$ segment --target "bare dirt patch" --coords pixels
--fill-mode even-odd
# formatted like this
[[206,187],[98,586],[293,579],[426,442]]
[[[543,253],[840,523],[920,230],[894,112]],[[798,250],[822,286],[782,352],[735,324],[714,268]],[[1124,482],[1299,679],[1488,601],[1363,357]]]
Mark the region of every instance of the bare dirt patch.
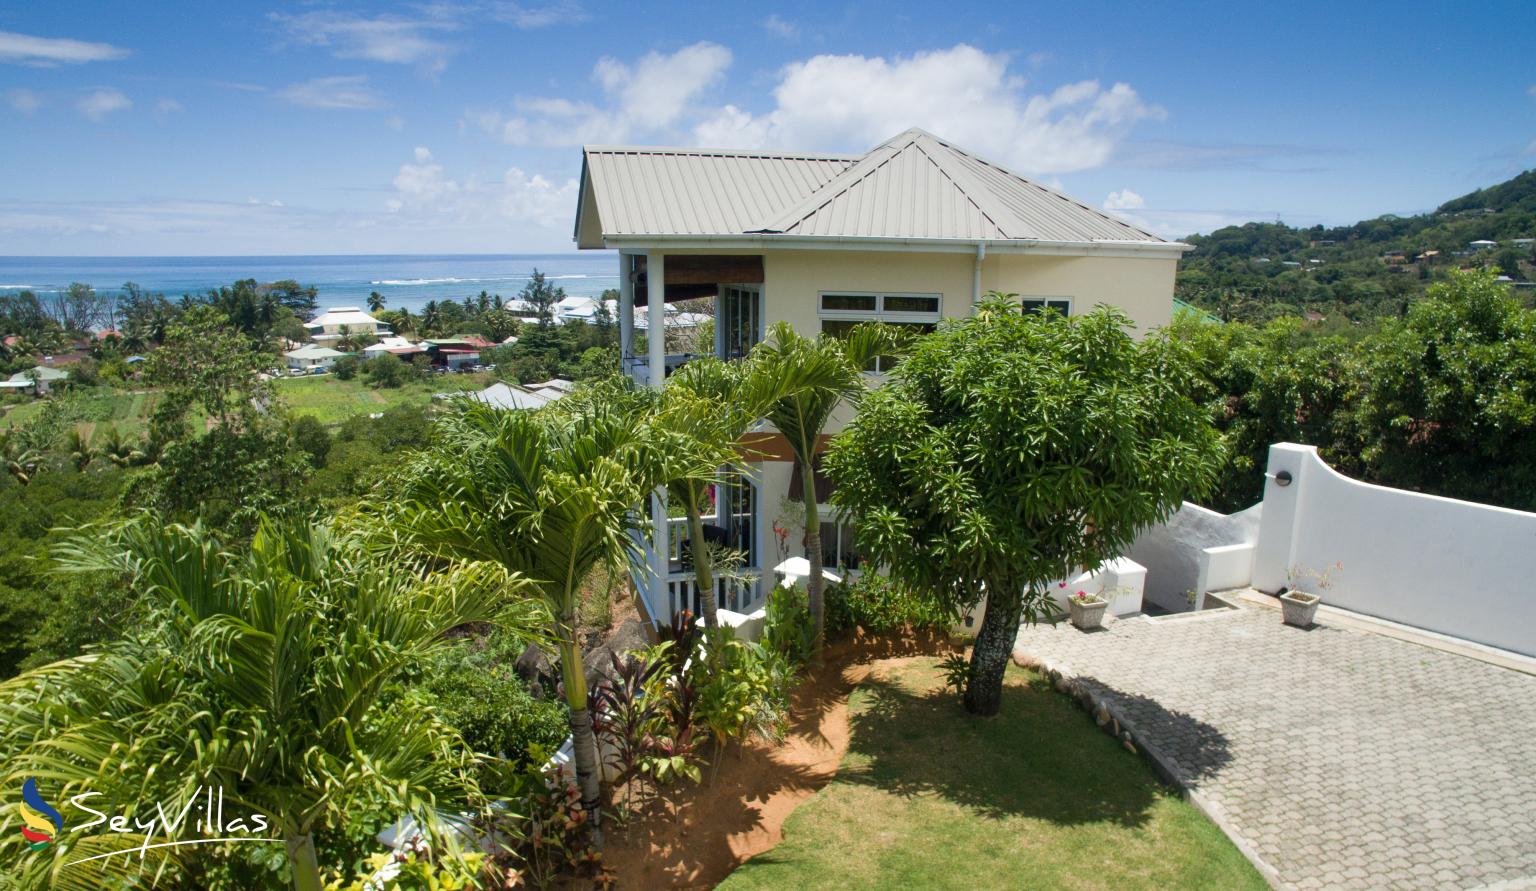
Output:
[[609,833],[604,860],[617,876],[617,889],[712,888],[749,858],[773,848],[782,840],[782,824],[798,805],[830,782],[849,746],[848,694],[885,659],[951,652],[953,647],[943,636],[925,635],[895,639],[856,637],[828,645],[822,668],[813,672],[797,689],[792,702],[789,732],[780,744],[756,741],[707,755],[721,760],[714,781],[707,781],[672,791],[676,810],[653,801],[624,828]]

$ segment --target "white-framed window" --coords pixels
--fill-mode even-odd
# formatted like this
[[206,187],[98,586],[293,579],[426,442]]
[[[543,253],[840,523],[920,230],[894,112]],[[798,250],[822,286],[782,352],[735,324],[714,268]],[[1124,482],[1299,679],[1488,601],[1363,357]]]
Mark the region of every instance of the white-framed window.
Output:
[[[942,295],[933,293],[825,291],[819,293],[818,313],[822,332],[835,337],[845,337],[858,323],[878,321],[911,330],[915,334],[929,333],[935,329],[942,315]],[[881,356],[867,367],[867,371],[882,373],[894,368],[895,360]]]
[[821,523],[822,550],[823,568],[846,575],[856,575],[862,571],[864,561],[857,548],[854,528],[850,520],[835,512]]
[[1048,311],[1055,311],[1064,316],[1071,316],[1073,298],[1060,296],[1026,296],[1021,299],[1021,311],[1027,314]]

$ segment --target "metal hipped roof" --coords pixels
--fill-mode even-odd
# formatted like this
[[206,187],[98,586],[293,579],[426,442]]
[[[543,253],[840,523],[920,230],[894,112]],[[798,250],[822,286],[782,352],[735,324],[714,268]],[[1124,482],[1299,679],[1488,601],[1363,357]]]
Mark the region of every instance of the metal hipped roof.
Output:
[[588,146],[584,150],[583,191],[593,192],[603,236],[661,234],[707,234],[742,233],[809,195],[854,163],[856,156],[795,154],[693,149]]
[[655,148],[586,147],[580,213],[595,214],[597,224],[577,218],[579,247],[603,247],[602,239],[631,236],[749,237],[770,243],[779,235],[797,239],[914,239],[1176,246],[1114,217],[982,159],[915,127],[859,157]]
[[1162,239],[968,153],[916,127],[879,146],[829,184],[762,227],[762,232],[849,237],[938,238],[969,240],[1030,240],[1080,243],[1098,241],[1163,243]]

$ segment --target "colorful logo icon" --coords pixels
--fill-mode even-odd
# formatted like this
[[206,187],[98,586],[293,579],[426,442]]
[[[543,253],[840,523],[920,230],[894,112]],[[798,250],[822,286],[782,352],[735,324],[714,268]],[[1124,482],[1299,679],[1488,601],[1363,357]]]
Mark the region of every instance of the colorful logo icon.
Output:
[[53,840],[54,836],[63,829],[63,819],[60,813],[45,800],[38,791],[35,779],[29,778],[23,783],[22,796],[23,803],[20,807],[20,815],[24,826],[20,829],[30,849],[36,851],[47,847]]

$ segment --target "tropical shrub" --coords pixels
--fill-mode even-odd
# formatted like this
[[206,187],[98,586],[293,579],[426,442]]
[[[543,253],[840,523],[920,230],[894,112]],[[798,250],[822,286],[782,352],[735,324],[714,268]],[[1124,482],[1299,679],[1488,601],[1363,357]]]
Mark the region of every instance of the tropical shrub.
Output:
[[473,752],[519,762],[527,761],[535,749],[558,746],[568,732],[564,705],[556,701],[535,699],[512,670],[510,661],[490,665],[462,651],[470,649],[470,644],[462,643],[448,649],[430,664],[413,690],[422,704],[432,707],[440,719],[459,732],[465,743]]
[[689,670],[697,690],[698,702],[694,721],[710,734],[716,744],[715,770],[726,742],[734,740],[739,744],[754,735],[773,740],[781,738],[787,723],[789,691],[794,678],[793,668],[781,654],[757,643],[737,639],[732,629],[721,628],[707,630],[702,651],[697,654]]
[[[777,586],[770,592],[765,609],[766,614],[762,642],[764,647],[777,653],[793,665],[804,665],[813,654],[815,633],[805,590],[800,587]],[[828,588],[828,630],[836,630],[840,627],[832,620],[838,615],[833,608],[835,592]]]
[[829,586],[827,597],[828,612],[827,624],[830,631],[850,631],[858,627],[875,634],[885,634],[908,628],[915,630],[942,629],[951,627],[958,618],[958,611],[935,596],[873,572],[866,572],[857,577]]

